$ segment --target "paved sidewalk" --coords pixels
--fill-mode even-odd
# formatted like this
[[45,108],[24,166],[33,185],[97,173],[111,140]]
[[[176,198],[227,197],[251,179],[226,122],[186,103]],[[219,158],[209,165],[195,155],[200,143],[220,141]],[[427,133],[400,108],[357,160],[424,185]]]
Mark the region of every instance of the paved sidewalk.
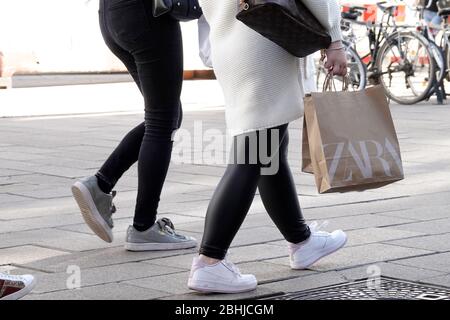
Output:
[[[50,115],[55,116],[100,113],[123,112],[138,112],[143,110],[143,101],[142,96],[135,84],[131,82],[101,83],[91,84],[65,85],[46,87],[16,88],[5,90],[0,90],[0,117],[17,117]],[[225,102],[220,87],[216,81],[202,80],[195,81],[185,81],[181,98],[183,106],[186,111],[221,107]],[[101,80],[106,82],[108,77],[104,76]],[[27,81],[32,82],[31,77],[26,77]],[[116,77],[111,75],[111,81]],[[74,77],[73,82],[78,80]],[[59,83],[63,84],[61,79]]]
[[[301,202],[308,220],[329,220],[329,229],[342,228],[348,232],[349,242],[345,249],[323,260],[307,271],[291,271],[288,266],[287,250],[281,235],[267,216],[258,196],[231,250],[231,260],[237,263],[242,271],[255,273],[260,282],[259,288],[253,293],[226,296],[220,295],[205,296],[190,292],[186,285],[190,264],[196,250],[166,252],[130,253],[123,249],[125,231],[132,218],[137,183],[135,166],[126,174],[117,186],[115,242],[108,245],[93,235],[84,224],[70,193],[70,186],[76,178],[93,174],[127,130],[142,120],[140,112],[110,114],[48,117],[29,117],[0,119],[0,270],[9,270],[13,273],[34,273],[38,279],[38,286],[27,299],[177,299],[246,298],[308,289],[366,278],[368,266],[377,265],[384,276],[441,285],[450,286],[450,106],[422,104],[415,106],[392,106],[403,152],[406,179],[390,186],[361,193],[317,195],[313,177],[300,172],[300,154],[301,130],[299,121],[291,127],[290,155]],[[170,217],[180,230],[201,239],[205,212],[210,198],[224,170],[224,165],[211,166],[198,164],[172,164],[161,200],[160,215]],[[202,120],[204,128],[224,129],[223,110],[186,110],[184,128],[192,131],[195,121]],[[76,283],[77,268],[81,268],[81,290],[68,290]]]

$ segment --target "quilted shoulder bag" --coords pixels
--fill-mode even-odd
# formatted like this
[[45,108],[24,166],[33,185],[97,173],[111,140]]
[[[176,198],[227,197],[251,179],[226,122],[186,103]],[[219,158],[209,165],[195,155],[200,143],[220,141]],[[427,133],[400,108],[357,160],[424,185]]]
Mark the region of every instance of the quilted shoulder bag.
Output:
[[199,4],[198,0],[153,0],[153,16],[158,17],[164,14],[169,14],[175,19],[181,21],[189,21],[197,19],[201,17],[203,13]]
[[240,0],[240,9],[236,18],[260,34],[277,44],[293,55],[299,57],[305,57],[321,49],[328,48],[331,43],[331,37],[315,16],[311,12],[300,0]]

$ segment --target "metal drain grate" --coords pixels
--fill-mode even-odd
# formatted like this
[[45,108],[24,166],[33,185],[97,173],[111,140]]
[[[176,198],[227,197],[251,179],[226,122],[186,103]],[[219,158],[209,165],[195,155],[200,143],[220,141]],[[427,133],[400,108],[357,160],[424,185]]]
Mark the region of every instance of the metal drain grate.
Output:
[[435,286],[410,282],[386,277],[382,277],[379,282],[379,285],[375,286],[371,285],[373,281],[372,279],[368,283],[368,279],[360,280],[350,283],[325,287],[317,289],[292,293],[269,297],[262,300],[450,300],[450,288],[442,288]]

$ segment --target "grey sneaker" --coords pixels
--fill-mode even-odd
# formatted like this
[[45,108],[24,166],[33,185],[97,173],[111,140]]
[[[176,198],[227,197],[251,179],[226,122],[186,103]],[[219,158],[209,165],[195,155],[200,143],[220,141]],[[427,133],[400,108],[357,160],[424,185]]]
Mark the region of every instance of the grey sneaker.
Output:
[[112,229],[114,226],[112,218],[112,214],[115,213],[116,209],[113,203],[113,199],[117,193],[114,191],[110,194],[106,194],[99,188],[96,176],[91,176],[76,182],[72,187],[72,193],[79,207],[84,220],[91,230],[103,240],[109,243],[113,241]]
[[150,251],[169,250],[173,250],[193,248],[197,246],[197,242],[194,238],[177,234],[173,224],[168,218],[164,218],[158,220],[151,228],[141,233],[132,226],[128,227],[125,249],[131,251]]

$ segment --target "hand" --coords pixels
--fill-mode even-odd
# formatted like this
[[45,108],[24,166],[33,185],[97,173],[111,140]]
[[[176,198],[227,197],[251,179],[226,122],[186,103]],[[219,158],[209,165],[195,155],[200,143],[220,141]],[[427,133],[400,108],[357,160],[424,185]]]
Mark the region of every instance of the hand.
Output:
[[326,60],[325,67],[328,71],[334,75],[341,76],[345,76],[347,73],[347,62],[345,50],[343,45],[341,41],[337,41],[332,43],[326,51]]

